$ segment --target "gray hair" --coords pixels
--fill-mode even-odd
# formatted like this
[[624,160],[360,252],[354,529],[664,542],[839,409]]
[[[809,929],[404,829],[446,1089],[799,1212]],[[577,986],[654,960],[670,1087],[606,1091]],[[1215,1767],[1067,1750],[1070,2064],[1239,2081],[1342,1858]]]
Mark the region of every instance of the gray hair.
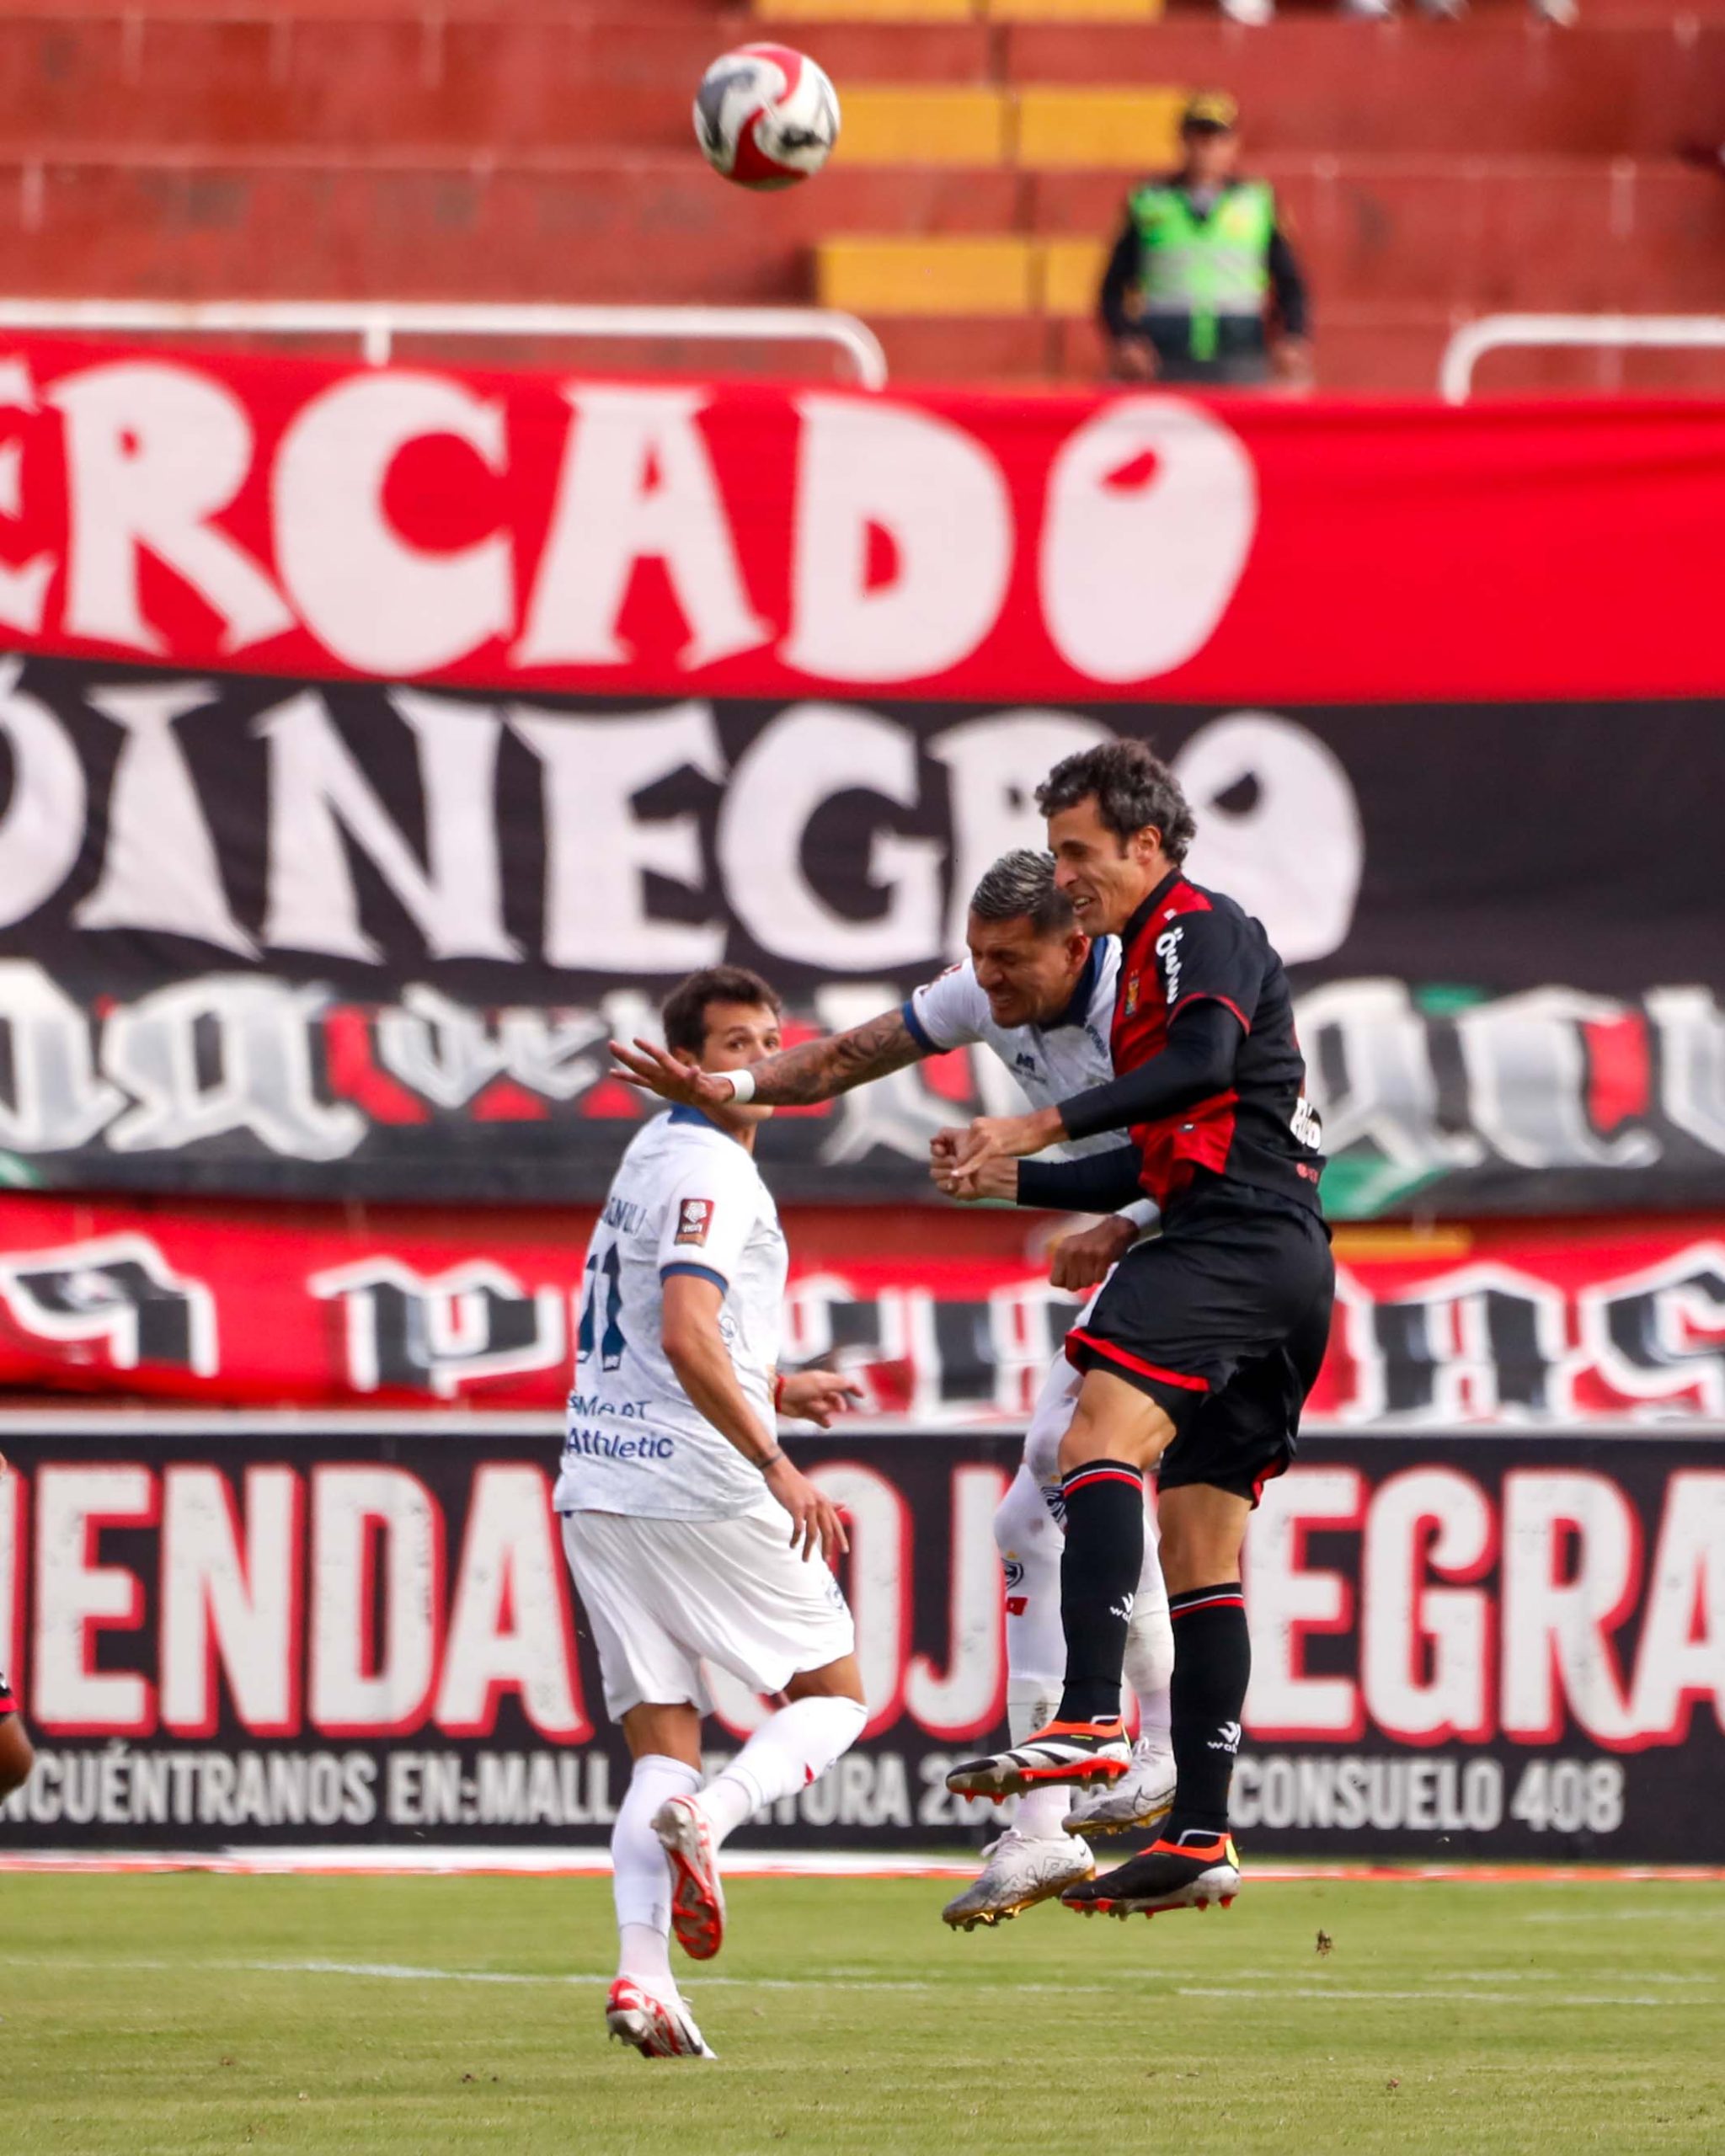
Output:
[[1069,899],[1055,884],[1055,858],[1044,851],[1025,848],[1009,851],[995,861],[977,883],[969,900],[970,910],[984,921],[996,922],[1025,917],[1038,936],[1071,932],[1075,917]]

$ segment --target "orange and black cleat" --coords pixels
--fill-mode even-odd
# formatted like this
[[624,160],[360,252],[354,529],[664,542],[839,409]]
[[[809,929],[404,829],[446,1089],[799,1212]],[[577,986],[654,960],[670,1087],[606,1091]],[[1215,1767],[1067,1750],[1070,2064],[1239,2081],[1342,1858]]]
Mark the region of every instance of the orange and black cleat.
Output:
[[1239,1858],[1231,1837],[1194,1833],[1188,1829],[1177,1843],[1161,1839],[1116,1869],[1069,1887],[1061,1897],[1063,1905],[1087,1914],[1103,1913],[1122,1918],[1185,1908],[1205,1909],[1214,1903],[1226,1908],[1235,1899],[1242,1881]]
[[946,1787],[960,1795],[996,1797],[1019,1794],[1050,1784],[1108,1785],[1130,1771],[1133,1756],[1122,1720],[1116,1716],[1095,1721],[1051,1723],[1012,1749],[960,1763],[946,1777]]

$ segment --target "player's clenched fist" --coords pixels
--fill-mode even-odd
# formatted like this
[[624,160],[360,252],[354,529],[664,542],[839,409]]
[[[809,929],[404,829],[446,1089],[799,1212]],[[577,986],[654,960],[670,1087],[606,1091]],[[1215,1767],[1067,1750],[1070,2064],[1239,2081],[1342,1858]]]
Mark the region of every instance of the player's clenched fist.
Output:
[[1060,1238],[1051,1247],[1050,1282],[1054,1287],[1082,1294],[1103,1282],[1137,1236],[1138,1229],[1130,1219],[1116,1215],[1098,1223],[1089,1229]]
[[959,1150],[968,1135],[967,1130],[950,1127],[939,1131],[931,1141],[930,1177],[944,1195],[964,1203],[990,1198],[1016,1202],[1017,1193],[1017,1161],[1003,1155],[989,1158],[974,1171],[960,1171],[956,1165]]
[[837,1508],[781,1453],[762,1470],[769,1492],[790,1514],[793,1524],[790,1540],[793,1548],[800,1543],[805,1562],[818,1547],[829,1566],[848,1548],[848,1540]]

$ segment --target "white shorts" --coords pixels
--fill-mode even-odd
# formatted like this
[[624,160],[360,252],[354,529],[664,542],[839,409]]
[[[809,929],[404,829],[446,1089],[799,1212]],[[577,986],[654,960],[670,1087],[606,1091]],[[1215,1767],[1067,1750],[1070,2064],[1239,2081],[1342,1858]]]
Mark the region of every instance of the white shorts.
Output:
[[563,1541],[570,1571],[598,1649],[606,1710],[614,1721],[638,1705],[692,1703],[705,1714],[712,1705],[700,1669],[703,1657],[724,1668],[758,1694],[776,1694],[798,1673],[823,1668],[855,1651],[852,1616],[832,1572],[818,1554],[806,1561],[789,1545],[790,1517],[775,1507],[773,1513],[702,1521],[649,1518],[578,1511],[563,1516]]

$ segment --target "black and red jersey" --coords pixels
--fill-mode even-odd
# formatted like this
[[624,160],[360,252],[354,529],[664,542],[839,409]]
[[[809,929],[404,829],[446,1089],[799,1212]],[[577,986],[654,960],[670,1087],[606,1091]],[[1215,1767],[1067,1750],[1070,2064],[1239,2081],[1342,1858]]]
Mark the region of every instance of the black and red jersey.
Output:
[[1141,1187],[1164,1208],[1189,1187],[1200,1170],[1234,1184],[1292,1198],[1317,1210],[1322,1161],[1320,1118],[1305,1098],[1306,1065],[1296,1039],[1290,990],[1282,964],[1260,923],[1229,897],[1197,887],[1176,869],[1150,895],[1124,928],[1111,1040],[1114,1068],[1118,1075],[1138,1069],[1162,1052],[1173,1019],[1183,1006],[1204,999],[1226,1006],[1245,1028],[1230,1088],[1156,1120],[1133,1126],[1130,1134],[1141,1156]]

